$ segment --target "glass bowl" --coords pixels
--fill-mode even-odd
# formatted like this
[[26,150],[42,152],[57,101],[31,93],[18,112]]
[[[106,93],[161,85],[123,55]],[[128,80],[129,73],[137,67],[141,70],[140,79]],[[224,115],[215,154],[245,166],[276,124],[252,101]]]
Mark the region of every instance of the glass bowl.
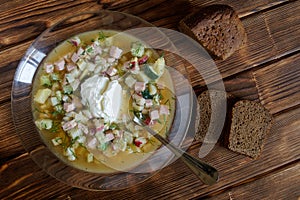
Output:
[[33,121],[31,96],[32,94],[32,87],[35,75],[41,63],[48,53],[60,43],[73,36],[85,32],[97,30],[113,30],[127,32],[148,43],[156,49],[167,50],[165,56],[170,71],[174,80],[175,93],[177,100],[175,118],[169,135],[169,139],[174,144],[184,149],[188,147],[192,140],[188,133],[194,133],[195,111],[195,100],[193,91],[187,79],[187,74],[184,67],[176,68],[179,65],[175,55],[171,52],[177,49],[167,35],[144,20],[128,14],[110,11],[100,11],[98,12],[90,12],[78,14],[63,20],[43,32],[31,45],[20,62],[14,77],[12,92],[12,106],[13,118],[16,130],[22,142],[24,147],[34,161],[44,170],[50,175],[67,184],[74,187],[90,190],[113,190],[127,188],[142,182],[159,172],[163,168],[175,160],[173,154],[164,147],[157,149],[149,159],[145,162],[133,169],[128,171],[108,174],[94,173],[78,169],[69,165],[55,155],[47,146],[43,141]]

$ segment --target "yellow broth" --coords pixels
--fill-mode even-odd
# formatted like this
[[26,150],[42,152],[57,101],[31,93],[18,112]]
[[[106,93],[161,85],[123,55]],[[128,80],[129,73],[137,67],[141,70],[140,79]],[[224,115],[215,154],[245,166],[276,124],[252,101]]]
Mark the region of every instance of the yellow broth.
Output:
[[[57,115],[53,115],[53,109],[49,99],[43,104],[39,104],[32,100],[32,109],[34,120],[42,118],[51,118],[54,122],[54,128],[50,130],[38,130],[43,141],[54,154],[60,159],[69,165],[82,170],[97,173],[113,173],[117,171],[123,171],[128,170],[138,165],[151,156],[156,149],[161,145],[154,137],[150,137],[150,142],[143,146],[139,152],[130,153],[126,151],[121,151],[116,155],[112,157],[99,156],[91,162],[87,162],[87,156],[90,152],[85,147],[79,146],[76,150],[77,159],[73,161],[68,160],[66,156],[64,156],[65,147],[69,145],[71,141],[61,126],[62,118],[64,116]],[[66,55],[74,52],[76,49],[70,42],[64,41],[49,53],[39,68],[34,81],[32,93],[33,98],[39,88],[44,88],[40,82],[40,78],[45,72],[42,66],[46,63],[54,63]],[[98,36],[99,32],[103,33],[107,36],[114,36],[113,45],[117,46],[125,52],[130,51],[131,43],[139,40],[138,39],[126,34],[113,31],[101,30],[97,30],[95,31],[83,33],[77,36],[86,44],[90,44],[94,38]],[[156,123],[152,128],[167,138],[166,134],[171,126],[173,121],[175,110],[175,101],[171,95],[166,93],[162,90],[161,90],[163,98],[162,101],[169,101],[169,105],[171,111],[169,116],[161,116],[159,120],[161,123]],[[166,69],[157,82],[174,91],[172,81],[169,73]],[[56,146],[53,145],[51,140],[56,137],[61,137],[63,140],[63,144]],[[123,102],[122,109],[129,109],[128,106],[129,97],[123,97],[128,100]],[[154,60],[158,57],[153,50],[153,57],[149,58]],[[73,94],[79,95],[80,86]],[[62,77],[66,71],[66,70],[60,72]],[[126,61],[126,57],[120,58]]]

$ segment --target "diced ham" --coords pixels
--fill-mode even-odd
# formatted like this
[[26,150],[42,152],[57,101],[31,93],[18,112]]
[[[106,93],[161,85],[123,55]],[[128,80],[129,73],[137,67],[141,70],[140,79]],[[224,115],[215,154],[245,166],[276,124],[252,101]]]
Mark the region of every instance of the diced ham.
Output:
[[113,133],[109,133],[105,134],[105,137],[104,142],[107,142],[113,140],[115,138]]
[[93,117],[90,111],[88,110],[83,110],[82,112],[88,119],[92,119]]
[[94,53],[97,54],[101,54],[102,52],[102,48],[101,47],[94,44],[93,43]]
[[146,99],[145,102],[145,106],[146,108],[150,108],[153,104],[153,103],[152,99]]
[[137,94],[134,94],[133,97],[138,105],[144,106],[142,105],[144,105],[146,100],[141,96]]
[[46,64],[44,68],[45,68],[46,73],[53,73],[54,69],[54,66],[51,64]]
[[97,140],[94,136],[92,139],[87,142],[87,146],[92,149],[95,149],[97,144]]
[[63,124],[62,127],[64,131],[70,130],[77,126],[77,122],[74,120],[70,120],[72,121],[69,121]]
[[84,50],[84,49],[80,47],[77,51],[77,55],[79,56],[83,54]]
[[89,131],[89,135],[95,135],[96,131],[96,129],[95,128],[91,128]]
[[160,115],[169,115],[170,114],[169,107],[166,105],[160,105],[160,110],[159,111]]
[[76,109],[74,108],[76,108],[74,103],[64,103],[64,109],[66,112],[70,112],[74,110]]
[[65,69],[65,61],[66,60],[62,59],[61,60],[55,63],[55,68],[57,71],[61,71]]
[[114,58],[119,59],[122,53],[122,50],[119,48],[115,46],[112,46],[110,49],[110,53],[109,51],[110,56]]
[[115,58],[110,58],[112,57],[108,58],[107,59],[108,64],[109,63],[113,63],[115,60]]
[[123,63],[123,67],[124,71],[125,69],[129,69],[130,67],[130,63],[131,62],[127,61]]
[[107,75],[112,76],[116,75],[117,73],[117,69],[113,67],[111,67],[106,71]]
[[146,85],[145,82],[136,82],[135,85],[135,91],[138,92],[144,91],[146,89]]
[[154,110],[150,111],[150,116],[151,120],[154,120],[159,119],[159,111],[157,110]]
[[88,134],[89,132],[88,127],[84,125],[81,123],[80,124],[79,122],[78,127],[83,133]]
[[[78,108],[82,108],[83,106],[81,102],[80,98],[74,95],[72,97],[72,105],[73,103],[75,107]],[[81,113],[80,111],[80,116],[81,114],[84,118],[85,116]],[[76,80],[78,80],[77,78]]]
[[104,130],[105,126],[103,125],[101,125],[96,128],[96,132],[102,132]]
[[71,57],[72,62],[76,63],[79,59],[79,57],[77,53],[75,52],[74,52]]
[[69,72],[75,69],[76,67],[77,66],[73,63],[68,63],[66,68],[67,68],[68,73]]

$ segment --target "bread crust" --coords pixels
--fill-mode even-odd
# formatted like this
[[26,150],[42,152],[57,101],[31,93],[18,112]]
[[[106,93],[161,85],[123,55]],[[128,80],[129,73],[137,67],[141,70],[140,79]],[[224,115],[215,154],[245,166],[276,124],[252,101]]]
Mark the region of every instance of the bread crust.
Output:
[[241,21],[236,13],[233,8],[227,5],[216,4],[202,8],[195,12],[187,16],[179,22],[179,29],[184,33],[188,35],[198,41],[208,52],[214,58],[223,60],[227,58],[231,55],[237,50],[244,44],[245,44],[247,39],[246,32]]
[[231,123],[228,140],[228,148],[233,151],[238,153],[243,154],[255,159],[259,158],[263,149],[265,142],[269,135],[273,122],[273,117],[265,107],[260,103],[252,101],[246,100],[240,100],[234,104],[232,110],[232,114]]

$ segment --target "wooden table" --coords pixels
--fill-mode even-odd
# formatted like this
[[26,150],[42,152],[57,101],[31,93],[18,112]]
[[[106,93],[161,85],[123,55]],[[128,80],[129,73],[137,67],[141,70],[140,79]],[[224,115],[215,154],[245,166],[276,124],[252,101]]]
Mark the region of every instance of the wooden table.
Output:
[[[274,0],[246,0],[242,1],[226,0],[189,0],[164,0],[134,1],[122,0],[118,1],[70,0],[63,1],[43,0],[0,0],[0,111],[0,199],[202,199],[300,199],[300,193],[300,96],[300,1]],[[73,188],[60,182],[48,175],[33,162],[23,146],[14,128],[11,111],[11,92],[13,77],[19,61],[33,40],[43,31],[64,17],[85,11],[96,11],[102,9],[107,9],[125,12],[136,15],[152,23],[157,26],[177,30],[178,21],[197,7],[217,3],[223,3],[231,5],[238,13],[247,31],[248,39],[246,46],[226,60],[216,62],[217,66],[223,77],[226,90],[241,99],[248,99],[261,102],[274,115],[275,121],[262,154],[257,161],[230,151],[221,145],[216,145],[213,151],[203,159],[213,165],[220,171],[220,181],[214,186],[204,186],[179,160],[166,168],[159,173],[145,182],[125,190],[109,192],[94,192]],[[200,77],[194,76],[191,69],[191,81],[197,94],[202,91]],[[192,146],[187,150],[192,154],[197,155],[200,146],[200,142],[194,141]]]

